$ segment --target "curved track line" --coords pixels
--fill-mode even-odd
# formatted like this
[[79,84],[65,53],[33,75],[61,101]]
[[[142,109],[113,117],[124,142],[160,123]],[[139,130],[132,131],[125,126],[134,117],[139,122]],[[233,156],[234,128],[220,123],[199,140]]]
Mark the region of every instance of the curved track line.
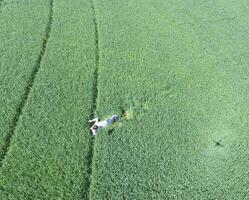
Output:
[[[25,93],[22,100],[17,108],[17,110],[16,114],[13,119],[12,124],[12,128],[10,132],[10,133],[7,134],[4,140],[4,144],[1,151],[0,158],[0,167],[1,167],[6,156],[8,152],[9,147],[17,125],[21,115],[22,115],[23,109],[25,107],[30,91],[33,86],[36,76],[36,75],[40,68],[42,59],[45,53],[47,45],[48,40],[50,36],[51,29],[53,17],[53,12],[54,0],[51,0],[50,3],[50,7],[49,18],[48,23],[46,27],[45,39],[43,41],[42,48],[39,55],[35,65],[34,68],[33,72],[31,74],[28,84],[25,89]],[[0,6],[2,1],[0,0]]]

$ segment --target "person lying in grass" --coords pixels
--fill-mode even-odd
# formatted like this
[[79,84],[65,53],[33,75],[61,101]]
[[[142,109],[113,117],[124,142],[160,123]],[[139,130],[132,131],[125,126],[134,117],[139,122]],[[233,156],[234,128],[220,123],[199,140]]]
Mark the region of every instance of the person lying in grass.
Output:
[[97,131],[102,128],[104,128],[109,125],[113,124],[113,123],[118,121],[121,118],[117,115],[113,115],[113,116],[102,121],[99,121],[99,118],[95,118],[91,120],[87,121],[90,123],[94,122],[92,123],[94,123],[91,127],[90,129],[95,137],[96,134],[97,136]]

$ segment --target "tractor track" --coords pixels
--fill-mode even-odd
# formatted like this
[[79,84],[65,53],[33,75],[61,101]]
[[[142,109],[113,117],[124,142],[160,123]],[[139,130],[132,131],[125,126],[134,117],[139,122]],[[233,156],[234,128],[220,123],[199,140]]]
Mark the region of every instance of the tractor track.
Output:
[[[93,90],[92,101],[91,113],[90,117],[94,117],[94,113],[95,114],[97,109],[98,93],[98,89],[99,69],[99,31],[97,18],[96,11],[94,3],[94,0],[90,0],[93,18],[94,27],[95,31],[95,69],[93,75],[94,78],[93,79],[92,92]],[[94,152],[94,138],[90,138],[89,146],[89,150],[87,154],[87,169],[86,188],[86,193],[83,193],[83,199],[89,199],[89,194],[91,186],[92,178],[92,163]]]
[[[45,53],[47,45],[50,35],[53,18],[53,14],[54,0],[50,0],[50,7],[48,23],[47,24],[45,34],[45,38],[43,39],[42,48],[38,57],[36,63],[32,72],[29,79],[28,84],[25,89],[25,92],[23,97],[22,100],[18,106],[16,110],[16,114],[13,119],[12,122],[12,127],[10,133],[7,134],[4,140],[4,144],[1,151],[0,160],[0,167],[1,167],[10,147],[12,138],[15,132],[17,126],[26,104],[31,90],[33,86],[36,76],[40,68],[41,64],[41,62]],[[0,0],[0,6],[3,1]]]

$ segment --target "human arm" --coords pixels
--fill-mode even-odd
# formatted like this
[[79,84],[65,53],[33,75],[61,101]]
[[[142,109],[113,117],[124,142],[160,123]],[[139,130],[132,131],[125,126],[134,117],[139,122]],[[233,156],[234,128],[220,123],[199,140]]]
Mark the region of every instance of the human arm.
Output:
[[94,119],[88,121],[89,123],[94,122],[95,123],[99,121],[99,119],[98,118],[94,118]]

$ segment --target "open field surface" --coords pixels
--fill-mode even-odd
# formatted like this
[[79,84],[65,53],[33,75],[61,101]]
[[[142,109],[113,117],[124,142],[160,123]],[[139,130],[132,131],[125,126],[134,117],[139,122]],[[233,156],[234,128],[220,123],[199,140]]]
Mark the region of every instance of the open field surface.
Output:
[[43,47],[46,43],[46,30],[48,26],[49,20],[50,4],[49,0],[46,0],[41,3],[37,0],[33,0],[32,3],[26,4],[19,4],[11,1],[7,4],[2,3],[0,10],[0,87],[0,132],[0,158],[3,159],[6,149],[6,143],[9,143],[9,139],[13,133],[21,111],[21,108],[26,100],[26,96],[35,76],[36,71],[39,67],[40,59],[44,52]]
[[94,28],[91,8],[89,2],[84,0],[71,1],[71,5],[66,1],[54,1],[52,5],[53,13],[51,24],[51,30],[44,56],[41,61],[41,65],[35,79],[14,134],[7,154],[0,171],[1,176],[0,187],[0,199],[82,199],[87,193],[85,186],[89,184],[87,181],[87,160],[90,137],[89,132],[86,127],[86,122],[91,111],[93,95],[91,90],[94,77],[93,73],[95,69],[95,49]]
[[[101,199],[104,195],[108,199],[159,199],[167,197],[171,199],[215,199],[244,199],[248,194],[248,163],[244,161],[248,159],[248,94],[248,59],[239,55],[246,54],[248,47],[245,43],[248,31],[245,18],[248,19],[243,7],[234,7],[232,2],[223,1],[218,4],[202,1],[202,14],[196,15],[200,8],[190,1],[184,3],[179,1],[146,1],[142,6],[141,2],[133,1],[122,3],[99,1],[98,9],[102,16],[100,19],[100,51],[101,72],[99,79],[99,85],[100,89],[98,110],[102,115],[118,109],[129,110],[134,116],[131,120],[123,122],[123,126],[115,130],[111,135],[103,134],[96,138],[93,160],[93,178],[90,196],[94,199]],[[244,13],[240,18],[235,15]]]
[[[19,45],[14,54],[15,61],[11,60],[13,44],[2,38],[0,61],[1,91],[6,92],[0,97],[1,107],[1,115],[0,144],[6,147],[2,157],[0,171],[0,199],[200,199],[248,199],[249,169],[249,55],[249,6],[246,0],[195,1],[191,0],[146,0],[142,1],[90,0],[56,0],[40,4],[32,4],[36,1],[9,1],[5,0],[0,7],[0,20],[4,25],[0,27],[0,34],[12,41],[25,38],[25,30],[32,29],[35,39],[28,41],[26,45]],[[87,121],[94,111],[101,119],[114,114],[125,115],[117,126],[112,126],[103,130],[93,139],[89,133]],[[24,25],[22,29],[12,25],[15,21],[9,21],[6,9],[17,10],[14,16],[19,16]],[[26,11],[16,7],[26,7],[34,16],[33,19],[40,18],[39,23],[32,23],[32,17],[26,19]],[[34,5],[41,6],[36,13],[29,10]],[[19,37],[15,32],[18,28],[24,34]],[[20,63],[21,57],[25,56],[26,63]],[[17,74],[12,77],[8,69],[13,71]],[[22,69],[23,64],[31,70]],[[3,112],[7,113],[8,119],[5,119]],[[35,75],[31,72],[37,68]],[[22,77],[20,85],[18,76]],[[48,42],[42,41],[45,36]],[[6,144],[6,136],[10,142]]]

